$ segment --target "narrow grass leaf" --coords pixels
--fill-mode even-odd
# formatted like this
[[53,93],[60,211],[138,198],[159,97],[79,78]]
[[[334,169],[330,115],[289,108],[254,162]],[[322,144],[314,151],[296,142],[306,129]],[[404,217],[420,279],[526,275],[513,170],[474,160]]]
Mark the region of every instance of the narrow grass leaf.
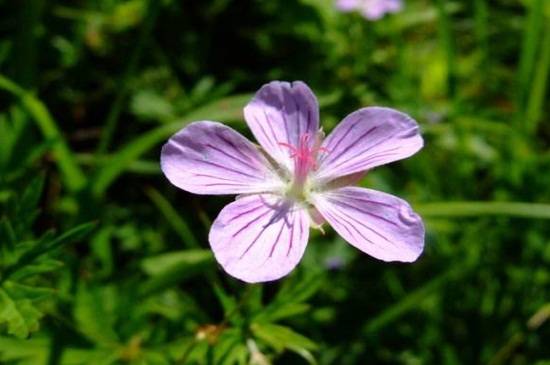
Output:
[[530,2],[527,17],[524,21],[524,33],[518,71],[518,90],[516,102],[516,107],[517,113],[515,118],[519,124],[523,119],[526,106],[528,91],[529,91],[536,59],[537,50],[540,39],[544,14],[543,4],[545,0],[534,0]]
[[531,133],[535,133],[537,130],[538,123],[542,122],[541,118],[544,111],[544,107],[548,100],[547,93],[547,89],[550,72],[550,17],[547,18],[543,32],[543,38],[540,44],[539,55],[534,72],[533,82],[531,88],[527,104],[526,118],[527,128]]
[[201,247],[198,241],[189,226],[168,200],[163,197],[156,189],[149,188],[144,191],[165,218],[166,220],[180,237],[187,248],[193,249]]
[[131,141],[109,157],[103,165],[99,166],[93,178],[92,185],[92,192],[97,196],[102,196],[113,181],[120,175],[142,155],[154,147],[159,145],[187,124],[192,121],[208,119],[223,122],[238,120],[243,119],[243,106],[249,101],[251,96],[247,94],[248,95],[232,96],[220,99],[206,105],[187,114],[179,121],[160,126]]
[[414,209],[426,218],[453,217],[472,217],[490,215],[496,215],[537,219],[550,219],[550,204],[512,202],[511,202],[439,202],[435,203],[429,203],[416,205]]
[[71,150],[64,140],[61,132],[44,104],[30,93],[23,89],[13,82],[0,74],[0,88],[18,97],[29,113],[34,119],[45,138],[54,142],[52,147],[56,157],[56,161],[63,176],[65,184],[70,191],[75,192],[81,190],[85,185],[87,180],[77,163]]

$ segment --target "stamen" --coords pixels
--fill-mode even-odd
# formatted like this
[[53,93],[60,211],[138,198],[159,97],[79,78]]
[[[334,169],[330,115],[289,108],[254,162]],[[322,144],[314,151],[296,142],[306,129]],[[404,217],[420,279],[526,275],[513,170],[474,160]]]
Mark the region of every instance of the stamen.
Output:
[[317,169],[317,161],[316,154],[320,152],[330,153],[326,147],[315,147],[311,148],[309,142],[309,134],[301,134],[298,146],[293,146],[285,142],[279,142],[279,145],[290,149],[291,153],[290,157],[294,159],[295,161],[294,167],[293,182],[291,190],[294,196],[302,196],[304,188],[308,179],[309,172]]
[[292,158],[305,159],[307,163],[311,164],[312,169],[315,170],[317,169],[317,162],[314,157],[317,153],[321,152],[330,153],[329,149],[325,147],[316,147],[312,149],[308,149],[307,143],[309,138],[309,134],[303,134],[300,138],[300,143],[299,147],[296,147],[284,142],[279,142],[279,145],[283,146],[290,149],[292,153],[290,156]]
[[279,142],[279,145],[289,148],[292,151],[292,155],[289,157],[293,158],[296,157],[299,153],[298,149],[295,147],[287,143],[281,142]]

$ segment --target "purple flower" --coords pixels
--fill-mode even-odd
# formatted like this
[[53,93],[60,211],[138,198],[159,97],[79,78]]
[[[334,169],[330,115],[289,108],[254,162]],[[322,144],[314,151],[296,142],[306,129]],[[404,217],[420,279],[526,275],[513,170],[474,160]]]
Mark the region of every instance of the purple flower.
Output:
[[168,179],[179,188],[195,194],[241,194],[236,200],[225,207],[213,223],[209,236],[209,242],[216,258],[228,274],[247,282],[261,282],[279,279],[290,272],[300,261],[308,241],[310,227],[320,229],[325,220],[348,242],[360,250],[380,260],[412,262],[421,254],[424,244],[424,227],[421,219],[404,200],[388,194],[349,185],[359,180],[371,168],[411,156],[424,145],[416,122],[406,115],[393,109],[378,107],[363,108],[347,116],[326,139],[319,128],[319,113],[317,100],[307,85],[302,82],[291,83],[275,81],[263,86],[244,109],[245,120],[261,147],[255,145],[234,130],[218,122],[202,121],[191,123],[174,135],[162,148],[161,167]]
[[377,20],[383,17],[387,13],[399,12],[403,6],[401,0],[336,0],[336,7],[343,12],[359,11],[367,20]]

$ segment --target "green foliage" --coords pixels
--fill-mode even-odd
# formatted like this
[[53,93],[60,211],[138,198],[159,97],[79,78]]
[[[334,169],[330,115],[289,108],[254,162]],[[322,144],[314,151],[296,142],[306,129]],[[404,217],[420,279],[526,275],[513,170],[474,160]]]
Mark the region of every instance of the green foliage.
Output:
[[[405,1],[405,9],[373,23],[354,13],[337,13],[333,0],[255,1],[217,0],[192,1],[112,0],[68,2],[3,0],[0,9],[0,53],[0,363],[14,365],[132,365],[403,364],[549,364],[550,240],[550,164],[549,81],[550,65],[550,6],[546,0]],[[233,198],[194,196],[174,188],[163,177],[157,160],[164,140],[191,121],[219,120],[250,136],[241,111],[258,87],[273,79],[306,81],[319,97],[322,125],[327,133],[348,113],[364,106],[383,105],[407,112],[420,122],[426,147],[411,159],[370,171],[360,184],[404,197],[424,217],[427,230],[426,251],[418,262],[407,266],[376,262],[349,246],[328,227],[324,236],[313,230],[305,257],[292,274],[276,283],[244,285],[219,270],[207,243],[209,227],[222,207]]]
[[42,281],[38,277],[59,270],[63,265],[53,257],[67,244],[81,239],[91,231],[93,224],[85,224],[77,226],[57,237],[52,231],[48,231],[36,240],[29,234],[38,212],[37,208],[42,192],[44,180],[43,176],[38,176],[23,190],[21,196],[14,195],[9,199],[3,216],[0,222],[0,273],[0,328],[6,328],[6,332],[19,338],[25,338],[39,329],[39,320],[43,314],[38,307],[41,302],[52,297],[56,293],[53,288],[42,286]]

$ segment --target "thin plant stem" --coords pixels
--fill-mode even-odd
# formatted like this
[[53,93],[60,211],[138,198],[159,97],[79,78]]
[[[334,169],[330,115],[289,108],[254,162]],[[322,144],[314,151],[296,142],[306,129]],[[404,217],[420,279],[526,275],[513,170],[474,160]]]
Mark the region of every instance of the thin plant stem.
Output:
[[533,0],[529,7],[527,16],[524,22],[525,26],[518,70],[518,82],[516,98],[516,103],[515,120],[519,130],[526,130],[524,123],[528,93],[533,76],[533,71],[536,60],[538,44],[539,44],[544,14],[543,9],[543,0]]
[[496,215],[537,219],[550,219],[550,204],[511,202],[463,202],[438,202],[415,205],[415,209],[423,216],[433,218],[458,217],[474,217],[490,215]]
[[545,25],[543,37],[544,37],[540,43],[540,53],[534,71],[533,84],[532,82],[531,92],[527,102],[526,117],[527,128],[529,133],[536,133],[538,125],[541,121],[544,105],[547,100],[546,93],[550,71],[550,20],[549,18]]
[[446,59],[447,69],[447,92],[450,99],[454,101],[456,94],[456,66],[454,38],[452,31],[450,18],[445,7],[446,0],[436,0],[439,20],[438,21],[438,27],[439,39],[444,50]]

